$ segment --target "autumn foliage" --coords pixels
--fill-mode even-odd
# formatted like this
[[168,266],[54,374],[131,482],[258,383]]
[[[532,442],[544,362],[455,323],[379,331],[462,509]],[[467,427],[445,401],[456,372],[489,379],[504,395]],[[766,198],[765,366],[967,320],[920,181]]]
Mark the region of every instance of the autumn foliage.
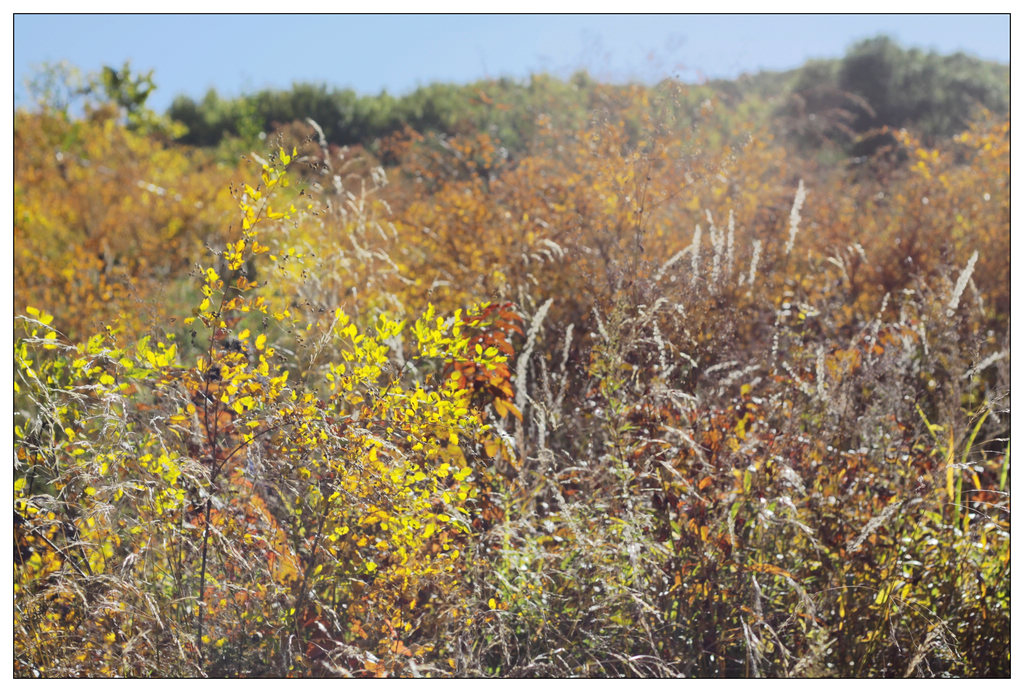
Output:
[[711,98],[685,109],[685,86],[594,88],[590,120],[574,128],[539,114],[514,156],[485,128],[446,137],[398,129],[381,145],[388,167],[363,148],[337,148],[312,123],[292,123],[239,163],[133,130],[107,109],[78,120],[47,111],[15,114],[14,676],[1004,676],[1009,674],[1009,124],[988,113],[955,137],[926,145],[909,130],[886,132],[892,144],[867,157],[837,162],[791,150],[772,130]]

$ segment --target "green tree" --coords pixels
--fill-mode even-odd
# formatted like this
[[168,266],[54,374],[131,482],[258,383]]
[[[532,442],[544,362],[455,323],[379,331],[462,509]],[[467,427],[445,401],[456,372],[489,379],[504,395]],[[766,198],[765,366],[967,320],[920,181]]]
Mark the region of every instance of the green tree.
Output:
[[871,106],[859,112],[852,125],[859,133],[883,126],[896,127],[913,126],[928,138],[950,136],[964,130],[979,106],[997,113],[1005,113],[1008,107],[1008,68],[959,53],[945,57],[934,52],[925,53],[917,49],[903,49],[889,37],[881,36],[854,44],[842,61],[836,78],[839,90],[859,95]]
[[146,134],[159,134],[174,138],[184,133],[183,125],[170,118],[158,114],[146,106],[146,102],[156,88],[152,70],[144,74],[132,72],[130,62],[126,61],[120,70],[105,65],[98,76],[92,80],[91,90],[99,92],[104,100],[118,108],[128,128]]

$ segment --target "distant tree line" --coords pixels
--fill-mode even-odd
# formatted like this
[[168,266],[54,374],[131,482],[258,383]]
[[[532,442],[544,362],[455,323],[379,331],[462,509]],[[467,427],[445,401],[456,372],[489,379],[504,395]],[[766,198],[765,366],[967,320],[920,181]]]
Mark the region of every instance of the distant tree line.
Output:
[[517,147],[530,135],[539,114],[544,113],[566,125],[581,124],[593,106],[595,84],[584,71],[566,81],[543,75],[535,75],[524,81],[504,78],[461,85],[437,83],[422,87],[405,96],[395,97],[385,91],[375,96],[360,96],[350,89],[330,88],[323,84],[298,83],[288,90],[266,90],[232,99],[222,98],[212,89],[198,102],[186,96],[177,97],[167,115],[189,128],[179,141],[200,146],[214,146],[227,136],[247,137],[255,133],[270,131],[276,126],[310,118],[319,124],[329,142],[340,145],[370,144],[407,126],[417,131],[453,134],[469,130],[490,132],[508,146]]
[[951,55],[902,48],[890,38],[881,36],[854,44],[842,59],[811,61],[797,71],[787,99],[778,112],[800,144],[819,147],[824,139],[837,139],[856,149],[858,137],[883,127],[912,129],[927,142],[961,132],[981,107],[999,115],[1007,114],[1009,106],[1009,66],[981,60],[959,52]]
[[[862,134],[883,127],[910,127],[927,140],[960,132],[980,106],[1001,115],[1009,108],[1009,67],[959,53],[948,55],[903,48],[883,35],[857,43],[840,59],[811,61],[797,70],[745,76],[735,81],[718,81],[686,90],[690,97],[674,105],[675,115],[687,112],[710,94],[732,101],[753,99],[788,137],[807,147],[820,147],[830,141],[851,148]],[[489,132],[513,152],[524,145],[536,128],[537,116],[545,113],[556,125],[577,126],[603,108],[614,107],[616,87],[599,84],[583,71],[566,80],[538,74],[526,80],[498,79],[463,85],[435,83],[399,97],[383,92],[375,96],[361,96],[351,90],[306,83],[295,84],[290,90],[265,90],[235,98],[223,98],[212,89],[198,102],[184,95],[175,99],[167,115],[189,129],[178,141],[199,146],[215,146],[226,137],[247,138],[297,120],[314,119],[332,144],[372,146],[376,141],[407,126],[421,133]]]

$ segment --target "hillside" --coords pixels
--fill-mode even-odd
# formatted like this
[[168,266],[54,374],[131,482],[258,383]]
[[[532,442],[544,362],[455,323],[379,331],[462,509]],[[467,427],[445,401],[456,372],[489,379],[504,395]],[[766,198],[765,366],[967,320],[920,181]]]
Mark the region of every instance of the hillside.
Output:
[[153,80],[126,67],[103,72],[75,110],[56,98],[14,115],[14,676],[19,677],[1007,677],[1010,672],[1009,128],[1006,66],[908,51],[880,38],[854,47],[844,59],[711,84],[608,85],[585,76],[432,86],[402,97],[364,97],[322,86],[176,104],[164,115],[145,107]]
[[[672,96],[670,108],[676,118],[684,117],[708,97],[722,100],[730,109],[753,114],[756,120],[806,146],[822,147],[822,133],[841,138],[843,145],[862,133],[881,127],[910,128],[926,139],[951,136],[965,128],[978,106],[1000,115],[1009,112],[1009,67],[986,62],[962,54],[944,55],[903,48],[884,36],[853,45],[843,59],[816,60],[796,70],[745,75],[736,80],[715,80],[703,85],[689,85],[666,80],[650,91],[649,99],[668,91]],[[533,131],[537,115],[546,114],[563,127],[580,127],[594,112],[607,109],[637,85],[614,87],[596,82],[583,71],[564,81],[538,74],[525,81],[499,79],[464,85],[433,84],[398,98],[386,93],[360,97],[351,90],[301,83],[286,91],[265,90],[235,99],[223,99],[211,90],[199,103],[187,97],[178,97],[166,115],[187,126],[180,142],[204,146],[215,146],[227,137],[262,131],[308,117],[320,124],[330,144],[373,147],[374,143],[407,127],[421,133],[438,133],[451,136],[467,130],[488,132],[510,151],[519,153]]]

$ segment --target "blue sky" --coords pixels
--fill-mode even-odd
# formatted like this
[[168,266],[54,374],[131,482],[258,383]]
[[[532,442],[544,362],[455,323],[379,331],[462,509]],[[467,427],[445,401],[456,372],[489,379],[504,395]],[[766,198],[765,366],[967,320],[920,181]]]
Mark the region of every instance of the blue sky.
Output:
[[886,32],[907,46],[950,52],[959,50],[1001,63],[1010,61],[1009,17],[1005,15],[513,15],[509,16],[437,15],[17,15],[14,19],[14,104],[25,104],[24,80],[36,64],[66,60],[87,73],[130,60],[135,71],[154,70],[155,91],[149,105],[163,111],[178,93],[199,99],[211,86],[227,97],[267,87],[286,88],[298,80],[375,94],[385,89],[396,96],[436,81],[466,82],[487,77],[524,77],[543,70],[563,77],[582,67],[599,79],[653,81],[670,74],[691,82],[714,77],[736,77],[739,73],[793,68],[813,57],[839,57],[854,41]]

